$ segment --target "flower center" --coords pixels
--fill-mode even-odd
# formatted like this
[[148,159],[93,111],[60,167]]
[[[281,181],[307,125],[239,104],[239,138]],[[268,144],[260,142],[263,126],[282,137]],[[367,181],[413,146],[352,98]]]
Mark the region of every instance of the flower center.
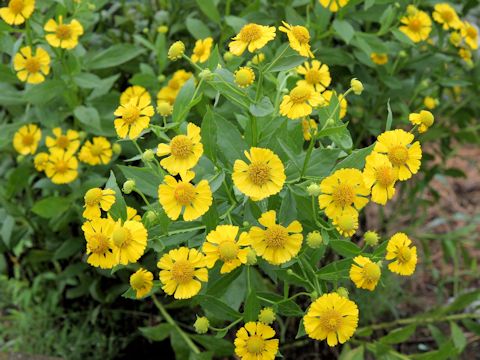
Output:
[[103,149],[102,145],[93,143],[90,149],[90,151],[93,156],[99,156],[103,153]]
[[259,336],[258,335],[254,335],[254,336],[249,337],[246,343],[247,351],[252,354],[258,354],[262,353],[265,347],[265,343],[263,339]]
[[393,169],[393,168],[386,166],[380,166],[380,167],[376,169],[376,179],[379,184],[383,187],[387,187],[391,185],[395,180]]
[[345,215],[343,215],[338,218],[337,223],[340,229],[347,233],[349,233],[354,230],[355,230],[356,225],[355,218],[351,216]]
[[235,73],[235,78],[236,82],[240,85],[249,85],[252,81],[252,76],[251,72],[247,69],[244,68],[239,70]]
[[353,203],[355,198],[355,194],[354,190],[351,185],[345,184],[339,184],[334,190],[332,194],[332,195],[334,202],[342,207],[348,206],[352,204]]
[[116,246],[120,248],[123,247],[127,246],[130,242],[131,235],[129,230],[123,227],[119,227],[115,229],[114,230],[112,234],[112,240],[115,245]]
[[176,188],[174,192],[174,197],[175,199],[180,205],[185,206],[190,205],[195,198],[196,193],[195,188],[192,184],[188,183],[179,183]]
[[24,134],[22,138],[22,144],[25,146],[29,146],[33,144],[34,142],[34,136],[31,134]]
[[56,37],[60,39],[61,40],[65,40],[70,39],[72,34],[70,26],[65,24],[59,24],[56,30]]
[[99,233],[97,233],[90,238],[88,242],[88,246],[91,252],[97,254],[104,254],[108,251],[109,247],[108,237],[103,234]]
[[193,152],[193,144],[192,142],[187,136],[183,135],[179,135],[174,137],[171,141],[171,152],[173,156],[181,159],[185,159],[189,157]]
[[314,69],[311,69],[306,72],[305,77],[306,82],[310,84],[316,84],[321,82],[321,76],[319,71]]
[[18,14],[22,12],[24,7],[24,1],[22,0],[11,0],[8,6],[10,9],[14,14]]
[[219,243],[218,251],[219,249],[220,258],[224,261],[230,261],[236,258],[238,253],[238,248],[237,244],[233,241],[225,241],[220,244]]
[[177,283],[181,284],[186,283],[192,280],[194,275],[194,270],[195,272],[193,265],[187,260],[179,260],[174,263],[171,272],[172,277]]
[[62,135],[58,137],[56,141],[57,147],[64,149],[66,149],[68,146],[70,142],[67,136],[63,135]]
[[251,182],[257,186],[262,186],[266,184],[270,179],[270,168],[267,163],[266,163],[262,161],[254,161],[249,165],[248,172],[248,176]]
[[326,330],[329,332],[336,332],[340,326],[341,322],[341,315],[336,311],[332,309],[326,311],[322,314],[320,318],[321,326]]
[[408,26],[409,27],[411,31],[415,32],[419,32],[421,30],[422,24],[420,20],[416,18],[411,20]]
[[93,205],[97,205],[101,200],[103,194],[102,190],[98,188],[94,188],[87,191],[84,198],[86,205],[93,206]]
[[140,115],[140,111],[136,106],[132,105],[128,105],[124,110],[122,118],[127,124],[131,124],[135,122],[138,118]]
[[265,241],[269,247],[278,248],[283,248],[288,239],[288,233],[285,227],[275,224],[270,227],[266,229],[264,234],[265,240]]
[[398,251],[397,257],[399,262],[402,263],[407,263],[411,260],[412,256],[412,253],[410,248],[405,246],[402,246]]
[[292,102],[297,103],[303,103],[307,101],[310,98],[311,92],[310,88],[306,86],[298,86],[293,89],[289,94],[292,101]]
[[379,279],[381,274],[380,269],[378,265],[374,263],[366,263],[363,267],[363,275],[366,280],[370,282],[377,282]]
[[389,159],[393,165],[398,166],[404,165],[408,158],[408,151],[406,147],[404,146],[395,146],[388,151],[388,157]]
[[25,69],[30,73],[36,73],[40,70],[41,66],[40,62],[34,57],[30,57],[32,58],[28,58],[25,63]]
[[310,39],[310,36],[308,31],[305,27],[301,26],[293,26],[292,29],[293,34],[298,41],[302,44],[308,43]]
[[144,288],[147,284],[145,280],[144,279],[143,274],[139,273],[141,274],[136,274],[131,278],[130,283],[133,289],[140,289]]
[[240,40],[244,42],[252,42],[257,40],[261,38],[262,34],[260,26],[256,24],[249,24],[244,26],[240,32]]
[[67,162],[63,160],[59,160],[56,164],[56,172],[59,173],[64,173],[68,171],[69,169],[69,167],[68,162]]
[[448,10],[444,10],[441,15],[445,22],[447,22],[447,23],[453,20],[454,16],[452,11]]

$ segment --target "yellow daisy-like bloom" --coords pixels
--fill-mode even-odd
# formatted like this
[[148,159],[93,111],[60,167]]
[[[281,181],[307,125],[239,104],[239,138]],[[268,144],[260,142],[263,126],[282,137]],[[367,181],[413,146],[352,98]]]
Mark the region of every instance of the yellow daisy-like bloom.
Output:
[[159,144],[157,150],[157,156],[162,157],[162,156],[171,155],[161,160],[160,165],[173,175],[189,170],[195,166],[198,162],[203,153],[203,146],[201,142],[200,128],[191,122],[187,126],[187,135],[178,135],[172,138],[169,144]]
[[343,215],[353,217],[357,217],[359,212],[368,202],[367,196],[371,193],[364,184],[363,176],[361,170],[350,168],[336,170],[333,174],[322,180],[320,187],[322,194],[318,197],[320,209],[324,209],[326,215],[331,219],[336,219]]
[[115,224],[111,237],[115,259],[119,264],[126,265],[129,263],[136,263],[144,253],[147,243],[148,233],[142,222],[129,220],[125,221],[123,225],[120,219]]
[[118,264],[113,253],[111,238],[115,223],[112,219],[98,218],[91,221],[85,222],[82,227],[86,240],[86,252],[88,256],[87,261],[90,265],[104,269],[109,269]]
[[192,221],[197,219],[207,212],[213,202],[211,190],[207,180],[201,180],[195,187],[191,182],[195,175],[191,170],[184,173],[180,173],[181,180],[178,181],[173,177],[169,175],[165,176],[164,183],[159,186],[158,191],[159,201],[169,218],[173,220],[177,220],[183,211],[183,221]]
[[127,104],[121,104],[114,113],[114,115],[119,117],[114,122],[115,127],[117,134],[120,138],[126,138],[127,136],[131,139],[137,138],[145,128],[149,127],[150,119],[154,114],[154,109],[146,97],[132,98]]
[[20,49],[18,53],[15,54],[13,61],[14,68],[17,73],[17,76],[21,81],[33,84],[37,84],[42,82],[45,80],[45,76],[49,74],[50,70],[50,57],[47,51],[39,47],[32,54],[32,49],[29,45]]
[[308,30],[306,27],[297,25],[293,26],[283,21],[282,22],[283,26],[279,26],[279,30],[287,34],[291,48],[296,51],[302,56],[309,57],[313,58],[314,56],[310,49],[310,35]]
[[350,237],[354,235],[358,228],[358,214],[355,214],[346,212],[333,219],[332,223],[340,234],[345,237]]
[[387,63],[388,61],[388,55],[385,53],[372,53],[370,56],[371,60],[376,64],[379,65],[383,65]]
[[35,6],[35,0],[10,0],[7,6],[0,8],[0,16],[7,24],[12,25],[19,25],[24,23],[32,14],[34,10]]
[[425,97],[423,102],[425,107],[430,110],[433,110],[438,104],[438,100],[432,97],[428,96],[426,97]]
[[400,275],[409,276],[413,274],[415,270],[417,262],[417,250],[415,246],[410,247],[412,242],[405,233],[397,233],[389,239],[387,246],[386,260],[395,260],[388,265],[389,270]]
[[352,337],[358,325],[358,319],[359,313],[357,305],[352,301],[347,298],[341,296],[337,293],[330,293],[323,295],[312,303],[303,319],[305,330],[308,336],[313,339],[320,340],[327,340],[328,345],[332,347],[339,343],[342,344]]
[[341,8],[347,5],[349,1],[350,0],[319,0],[319,2],[324,8],[328,8],[331,12],[336,12]]
[[393,166],[387,155],[381,154],[373,151],[366,159],[365,167],[363,173],[365,185],[371,190],[371,197],[373,202],[383,205],[385,205],[388,199],[391,199],[395,193],[395,184],[398,178],[398,169]]
[[473,65],[472,58],[472,54],[470,50],[465,48],[460,48],[458,52],[460,58],[461,58],[469,65]]
[[34,159],[34,165],[36,170],[40,172],[44,171],[46,167],[47,161],[48,163],[49,154],[44,152],[41,152],[36,155]]
[[420,143],[418,141],[412,144],[411,143],[414,139],[414,135],[401,129],[397,129],[395,130],[387,131],[378,136],[374,151],[380,153],[387,155],[394,168],[398,170],[398,180],[403,181],[409,179],[412,175],[417,173],[420,167],[422,154]]
[[46,145],[50,150],[57,149],[71,152],[75,152],[78,148],[80,144],[79,135],[77,131],[68,129],[64,135],[60,127],[57,127],[52,130],[54,137],[48,136],[46,138]]
[[237,331],[235,341],[234,339],[235,349],[235,354],[242,360],[274,360],[278,351],[279,343],[279,339],[273,339],[275,332],[273,328],[261,322],[249,322]]
[[303,240],[302,229],[302,225],[296,220],[292,222],[286,227],[276,223],[276,213],[273,209],[263,214],[258,221],[265,229],[255,226],[251,228],[249,234],[252,246],[258,256],[260,256],[270,263],[276,265],[282,264],[290,260],[297,255],[301,247]]
[[314,119],[302,119],[302,126],[303,136],[305,141],[310,141],[312,138],[312,134],[314,135],[316,134],[318,129],[318,125]]
[[284,166],[278,156],[269,149],[253,147],[249,151],[244,151],[245,157],[249,160],[249,164],[242,160],[236,160],[234,164],[232,178],[235,185],[242,193],[256,201],[261,200],[277,193],[282,189],[286,178]]
[[39,143],[41,139],[41,130],[37,125],[33,124],[27,124],[18,129],[13,138],[13,147],[19,154],[24,155],[32,154],[33,155],[36,151]]
[[399,27],[400,31],[401,31],[411,39],[415,43],[422,41],[427,40],[431,31],[432,24],[429,15],[423,11],[417,10],[416,12],[403,17],[400,20],[403,25]]
[[144,87],[136,85],[135,86],[131,86],[126,89],[121,95],[120,100],[120,104],[125,105],[129,103],[132,99],[137,98],[144,98],[143,102],[144,101],[150,103],[151,101],[151,97],[147,90]]
[[[411,113],[409,116],[409,120],[412,124],[417,125],[420,127],[418,129],[420,133],[423,133],[427,131],[429,127],[433,125],[434,121],[434,117],[432,113],[428,111],[424,110],[423,110],[419,112],[421,113]],[[435,107],[436,103],[434,99],[430,98],[432,101],[428,100],[428,104],[427,102],[427,98],[425,98],[424,103],[431,106],[433,103],[433,107]]]
[[111,189],[92,188],[87,191],[84,197],[84,201],[85,203],[84,208],[83,217],[90,220],[101,217],[101,209],[105,211],[109,211],[111,207],[115,202],[115,191]]
[[275,27],[264,26],[253,23],[250,23],[243,26],[239,33],[235,36],[229,44],[229,49],[231,53],[237,56],[241,56],[246,49],[251,53],[255,51],[262,48],[270,41],[274,39],[276,35],[276,31]]
[[313,60],[311,63],[307,62],[297,68],[297,73],[303,75],[304,75],[304,80],[297,81],[297,85],[308,85],[314,88],[317,92],[321,92],[325,90],[329,86],[331,82],[331,78],[328,65],[324,64],[317,60]]
[[204,39],[200,39],[196,41],[191,58],[194,63],[198,63],[196,62],[202,63],[206,62],[210,56],[213,43],[213,39],[210,37],[208,37]]
[[322,104],[322,95],[314,90],[315,89],[310,86],[306,84],[301,84],[293,88],[288,95],[284,95],[282,101],[280,105],[280,114],[287,117],[291,119],[295,119],[307,116],[312,113],[314,107]]
[[130,276],[130,285],[136,293],[136,298],[138,299],[142,298],[148,294],[151,290],[153,286],[153,274],[149,271],[141,268]]
[[157,103],[162,102],[160,101],[165,101],[173,105],[175,101],[176,97],[183,86],[193,75],[193,74],[182,69],[175,72],[165,87],[161,88],[157,95]]
[[381,276],[381,270],[379,266],[368,258],[363,256],[358,256],[353,259],[353,263],[350,269],[350,279],[353,281],[357,288],[373,291],[376,287]]
[[80,150],[79,155],[79,160],[92,166],[102,164],[108,164],[112,157],[112,147],[110,143],[107,138],[103,137],[95,137],[91,141],[87,140]]
[[63,17],[59,15],[59,19],[58,23],[53,19],[48,20],[44,27],[44,29],[47,33],[45,37],[48,43],[53,47],[58,47],[69,50],[75,48],[78,44],[78,38],[83,35],[84,31],[83,27],[80,22],[74,19],[69,23],[63,23]]
[[247,256],[250,250],[247,246],[251,243],[246,232],[241,233],[238,240],[236,240],[239,230],[239,226],[225,225],[219,225],[207,235],[206,240],[202,247],[202,251],[205,255],[206,266],[211,269],[219,259],[223,262],[220,272],[221,274],[228,273],[247,262]]
[[465,40],[465,41],[470,48],[474,50],[478,49],[478,31],[476,27],[470,23],[465,21],[462,26],[461,29],[461,34]]
[[450,4],[446,3],[438,3],[440,4],[435,4],[434,8],[434,12],[432,14],[433,19],[438,23],[441,24],[444,30],[454,29],[458,29],[462,27],[462,23],[459,18],[454,8]]
[[171,45],[168,51],[167,57],[172,61],[175,61],[181,59],[184,54],[185,48],[185,44],[181,41],[177,41]]
[[[340,103],[340,111],[339,115],[340,119],[342,119],[346,116],[347,112],[348,103],[343,94],[338,94],[340,95],[337,95],[339,103]],[[323,98],[323,102],[322,100],[321,106],[329,106],[332,97],[334,93],[334,92],[330,90],[325,90],[321,95]]]
[[77,178],[78,174],[78,161],[74,154],[70,152],[66,152],[62,150],[54,149],[56,150],[51,150],[50,156],[45,168],[45,174],[50,178],[53,183],[58,184],[64,184],[72,182]]
[[255,74],[251,67],[241,67],[235,71],[234,76],[234,80],[237,85],[242,88],[244,88],[248,87],[253,84],[253,83],[255,79]]
[[157,267],[161,269],[159,276],[163,285],[162,288],[168,295],[173,295],[175,299],[187,299],[197,295],[201,288],[201,282],[208,282],[208,271],[205,265],[205,257],[202,253],[195,249],[190,249],[186,247],[181,247],[169,251],[168,254],[164,254],[158,262]]

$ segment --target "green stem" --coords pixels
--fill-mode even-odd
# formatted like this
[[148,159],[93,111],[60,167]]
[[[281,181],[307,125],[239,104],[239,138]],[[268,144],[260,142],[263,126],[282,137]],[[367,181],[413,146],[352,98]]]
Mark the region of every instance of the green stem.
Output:
[[265,68],[265,73],[269,71],[273,66],[275,63],[279,61],[281,57],[282,57],[289,47],[288,44],[277,57]]
[[259,68],[259,78],[257,83],[255,99],[255,103],[257,103],[259,100],[261,91],[260,93],[260,91],[262,86],[263,78],[263,74],[262,69]]
[[255,116],[252,116],[251,119],[252,137],[252,146],[254,147],[257,145],[258,139],[257,120]]
[[302,179],[306,171],[314,146],[316,142],[316,136],[313,136],[311,140],[310,141],[305,158],[300,176],[301,180]]
[[210,329],[216,331],[220,332],[221,331],[227,331],[238,323],[243,320],[243,317],[239,318],[224,328],[218,328],[211,326],[209,326]]

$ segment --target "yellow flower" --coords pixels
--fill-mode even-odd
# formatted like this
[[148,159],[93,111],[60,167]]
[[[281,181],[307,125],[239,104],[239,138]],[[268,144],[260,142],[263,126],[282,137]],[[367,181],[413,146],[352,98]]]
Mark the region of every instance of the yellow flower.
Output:
[[463,25],[461,28],[461,34],[465,40],[467,44],[471,49],[476,50],[478,47],[478,31],[476,27],[468,22],[464,21]]
[[275,332],[273,328],[260,322],[249,322],[237,331],[235,341],[234,339],[235,349],[235,353],[239,358],[241,360],[274,360],[278,351],[279,343],[279,339],[271,339],[275,336]]
[[162,33],[160,34],[165,34],[167,33],[169,29],[168,26],[164,25],[162,25],[157,28],[157,32]]
[[318,129],[318,125],[314,119],[302,119],[302,124],[303,136],[305,141],[309,141],[313,138],[311,136],[316,134]]
[[[339,94],[341,95],[337,95],[338,100],[340,104],[340,112],[339,116],[341,120],[342,119],[346,116],[348,104],[343,94]],[[330,90],[326,90],[320,95],[324,98],[320,106],[329,106],[332,96],[334,92]]]
[[258,221],[265,229],[255,226],[250,229],[250,234],[251,244],[257,255],[260,256],[270,263],[276,265],[282,264],[290,260],[297,255],[301,247],[303,239],[302,230],[302,225],[296,220],[292,222],[286,227],[276,223],[276,213],[273,209],[263,214]]
[[330,293],[323,295],[312,303],[303,319],[305,330],[310,338],[318,340],[327,340],[328,346],[333,346],[344,343],[353,336],[358,325],[358,319],[359,313],[357,305],[352,301],[347,298],[341,296],[337,293]]
[[[426,132],[430,126],[432,126],[434,122],[434,117],[432,113],[428,111],[424,110],[423,110],[419,112],[421,113],[411,113],[409,116],[409,120],[412,124],[420,126],[419,127],[419,132],[422,133]],[[434,98],[432,100],[435,102]],[[426,98],[425,101],[427,100]]]
[[398,178],[398,168],[395,168],[390,161],[388,156],[374,151],[367,158],[363,173],[365,185],[371,190],[371,197],[373,202],[383,205],[385,205],[388,199],[391,199],[395,193],[395,184]]
[[136,293],[136,298],[139,299],[143,297],[148,294],[151,290],[153,286],[153,274],[149,271],[141,268],[130,276],[130,285]]
[[35,0],[10,0],[7,6],[0,9],[0,16],[7,24],[12,25],[19,25],[25,22],[32,14],[34,10],[35,4]]
[[145,128],[149,127],[150,119],[154,114],[154,109],[146,97],[136,98],[130,99],[130,103],[120,105],[113,114],[119,117],[114,121],[116,132],[120,138],[126,138],[127,136],[131,139],[137,138]]
[[353,236],[358,228],[358,214],[355,214],[346,212],[334,218],[332,222],[335,227],[340,234],[345,237],[349,237]]
[[60,15],[58,24],[54,19],[48,20],[44,27],[44,29],[47,33],[45,37],[48,43],[53,47],[59,47],[65,49],[71,49],[75,48],[78,44],[78,39],[84,32],[83,28],[80,22],[74,19],[69,23],[63,23],[63,19]]
[[208,282],[208,271],[205,266],[205,259],[204,255],[195,249],[190,249],[186,247],[181,247],[169,251],[168,254],[164,254],[158,262],[157,267],[161,269],[159,276],[163,285],[162,288],[168,295],[173,295],[175,299],[187,299],[197,295],[201,288],[201,282]]
[[165,176],[164,183],[159,186],[158,191],[159,201],[168,217],[173,220],[177,220],[183,209],[183,221],[192,221],[197,219],[207,212],[212,203],[212,193],[207,180],[201,180],[195,187],[191,182],[195,175],[191,170],[185,173],[180,173],[181,180],[178,181],[173,177],[169,175]]
[[317,249],[321,247],[323,243],[323,238],[320,232],[318,231],[313,231],[309,233],[308,232],[306,239],[307,245],[312,248],[315,249]]
[[280,111],[281,115],[286,116],[291,119],[295,119],[307,116],[311,114],[315,106],[321,105],[322,101],[322,96],[317,92],[310,86],[305,84],[301,84],[293,88],[288,95],[284,95],[282,101],[280,105]]
[[187,135],[178,135],[172,138],[169,144],[159,144],[157,150],[157,156],[162,157],[162,156],[171,155],[166,158],[162,159],[160,163],[162,167],[166,169],[170,174],[174,175],[189,170],[195,166],[198,162],[203,153],[203,146],[201,142],[200,128],[192,123],[188,123],[187,128]]
[[347,5],[349,1],[350,0],[319,0],[319,2],[324,8],[328,8],[331,12],[336,12],[341,8]]
[[142,222],[132,220],[128,220],[123,223],[119,219],[114,226],[111,238],[112,239],[113,251],[115,258],[118,264],[126,265],[129,263],[136,263],[144,253],[147,243],[148,233]]
[[432,97],[428,96],[426,97],[425,97],[423,102],[425,107],[430,110],[433,110],[438,104],[438,100]]
[[432,24],[429,15],[423,11],[417,10],[415,13],[402,17],[400,21],[403,25],[398,28],[406,35],[415,43],[428,39],[431,29]]
[[302,56],[309,57],[313,58],[314,56],[310,49],[310,35],[308,30],[306,27],[297,25],[293,26],[283,21],[282,22],[283,26],[279,26],[279,30],[286,33],[288,37],[291,48],[296,51]]
[[210,323],[207,317],[197,317],[197,318],[193,326],[197,334],[203,334],[207,333],[210,325]]
[[388,265],[389,270],[400,275],[407,276],[412,275],[415,270],[417,262],[417,250],[415,246],[410,247],[412,242],[405,233],[397,233],[389,239],[387,246],[386,260],[395,260]]
[[350,83],[350,85],[353,91],[356,95],[361,95],[364,89],[363,84],[358,80],[359,79],[353,78]]
[[472,54],[470,50],[465,48],[460,48],[458,52],[460,58],[461,58],[469,65],[473,65],[472,58]]
[[191,58],[194,63],[198,63],[196,62],[202,63],[206,62],[210,56],[213,43],[213,39],[210,37],[208,37],[204,39],[200,39],[196,41]]
[[80,144],[79,135],[77,131],[68,129],[64,135],[60,127],[57,127],[52,130],[54,137],[48,136],[46,138],[46,145],[50,150],[57,149],[71,152],[75,152],[78,148]]
[[78,162],[76,157],[70,152],[66,152],[62,150],[55,149],[51,151],[48,162],[45,169],[45,174],[50,178],[53,183],[58,184],[64,184],[69,183],[73,181],[77,178],[78,174]]
[[92,166],[102,164],[107,164],[110,162],[112,155],[112,148],[110,143],[107,138],[103,137],[95,137],[91,140],[87,140],[80,150],[79,155],[79,160]]
[[253,83],[255,79],[255,74],[253,70],[249,67],[241,67],[235,71],[234,76],[234,80],[237,85],[242,88],[244,88],[248,87],[253,84]]
[[268,42],[274,39],[276,34],[275,31],[276,31],[275,27],[264,26],[253,23],[250,23],[243,26],[239,33],[235,36],[229,44],[229,49],[231,53],[237,56],[241,56],[248,47],[248,51],[252,53],[256,50],[263,48]]
[[326,215],[331,219],[335,219],[343,215],[354,217],[358,217],[358,211],[362,209],[368,202],[367,196],[370,194],[369,190],[365,187],[361,170],[350,168],[336,170],[333,174],[322,180],[320,186],[322,194],[318,197],[320,209],[324,209]]
[[90,188],[86,193],[84,197],[85,209],[83,213],[83,217],[90,220],[101,217],[101,209],[105,211],[109,211],[111,207],[115,202],[115,191],[111,189]]
[[87,244],[86,245],[86,252],[88,256],[87,261],[90,265],[104,269],[109,269],[118,264],[117,263],[113,253],[112,246],[111,237],[115,223],[112,219],[98,218],[91,221],[87,221],[83,224],[82,229],[84,233]]
[[388,55],[385,53],[372,53],[370,56],[371,60],[376,64],[379,65],[383,65],[387,63],[388,61]]
[[157,113],[164,117],[171,115],[173,111],[173,107],[169,102],[162,100],[161,100],[157,102],[157,107],[156,109]]
[[266,58],[264,53],[259,53],[255,55],[254,55],[251,61],[252,61],[253,64],[257,65],[264,61],[265,59]]
[[358,288],[364,289],[372,291],[376,288],[381,275],[381,270],[379,266],[368,258],[363,256],[358,256],[353,259],[353,263],[350,269],[350,278]]
[[219,259],[223,262],[220,272],[221,274],[228,273],[247,262],[247,256],[250,249],[244,247],[249,245],[250,241],[247,233],[245,232],[240,233],[238,241],[236,240],[239,230],[239,226],[225,225],[219,225],[207,235],[206,240],[203,244],[202,251],[205,255],[206,266],[211,269]]
[[184,54],[185,48],[185,44],[181,41],[177,41],[171,45],[168,51],[167,57],[172,61],[174,61],[179,60]]
[[161,101],[165,101],[171,104],[173,104],[178,94],[182,87],[193,75],[193,74],[182,69],[175,71],[172,77],[169,81],[167,86],[161,88],[157,95],[157,104]]
[[120,99],[120,103],[121,105],[125,105],[129,103],[132,99],[137,98],[144,98],[144,101],[150,103],[151,101],[151,97],[147,90],[144,87],[135,85],[136,86],[131,86],[126,89],[121,95]]
[[259,321],[260,322],[267,325],[271,324],[275,321],[275,317],[276,319],[275,313],[272,307],[264,307],[260,312],[258,317]]
[[36,170],[41,172],[45,170],[47,162],[49,157],[48,153],[42,152],[36,155],[34,159],[34,165]]
[[450,43],[456,47],[458,47],[461,45],[462,41],[462,36],[460,32],[458,31],[454,31],[450,34],[449,39]]
[[379,235],[374,231],[368,231],[364,233],[364,238],[365,244],[373,247],[378,245],[379,241]]
[[232,178],[235,185],[242,193],[256,201],[261,200],[277,193],[281,190],[286,179],[284,167],[279,157],[269,149],[253,147],[248,151],[244,151],[245,157],[251,162],[248,164],[242,160],[236,160],[234,164]]
[[33,84],[37,84],[42,82],[45,80],[45,76],[49,74],[50,70],[50,57],[47,51],[40,47],[37,48],[34,54],[32,53],[32,49],[29,45],[25,47],[21,48],[19,52],[15,54],[13,62],[15,71],[17,71],[17,76],[21,81]]
[[374,151],[380,153],[387,155],[394,168],[398,170],[398,180],[403,181],[409,179],[412,175],[417,173],[421,163],[422,152],[420,144],[418,141],[412,144],[411,143],[414,139],[414,135],[401,129],[395,129],[397,130],[387,131],[378,136]]
[[325,90],[329,86],[331,82],[331,78],[328,65],[324,64],[317,60],[312,60],[311,63],[307,62],[297,68],[297,73],[303,75],[304,75],[304,80],[297,81],[297,85],[309,85],[314,88],[317,92],[321,92]]
[[450,4],[446,3],[438,3],[440,4],[435,4],[434,9],[432,16],[435,21],[440,24],[443,24],[443,29],[445,30],[454,29],[458,29],[462,27],[462,23],[459,18],[454,8]]
[[33,155],[36,151],[39,143],[41,139],[41,131],[37,125],[33,124],[28,124],[21,127],[15,134],[13,138],[13,145],[15,149],[19,154],[24,155],[32,154]]

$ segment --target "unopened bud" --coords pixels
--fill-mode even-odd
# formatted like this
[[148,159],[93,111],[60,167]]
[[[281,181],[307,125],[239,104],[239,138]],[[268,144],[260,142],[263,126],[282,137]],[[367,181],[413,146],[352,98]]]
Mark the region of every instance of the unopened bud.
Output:
[[248,253],[247,254],[247,260],[246,264],[249,265],[255,265],[257,262],[257,256],[256,252],[252,249],[250,248]]
[[354,78],[353,80],[352,78],[350,85],[356,95],[361,95],[364,89],[363,85],[358,79]]
[[347,298],[347,300],[349,296],[349,292],[348,289],[347,289],[343,287],[338,287],[336,291],[338,295],[344,298]]
[[268,325],[273,323],[274,322],[276,317],[275,314],[275,313],[271,307],[266,307],[261,310],[258,317],[258,320],[263,323]]
[[316,183],[311,183],[306,189],[307,192],[309,196],[319,196],[321,192],[320,186]]
[[119,143],[115,143],[114,145],[113,143],[112,150],[115,155],[117,155],[121,154],[122,150],[122,148],[120,144]]
[[194,326],[195,331],[199,334],[204,334],[208,332],[209,325],[209,321],[207,317],[197,317],[197,318],[193,326]]
[[136,184],[134,180],[130,179],[124,182],[122,190],[123,192],[124,193],[128,195],[129,194],[135,189]]
[[366,244],[372,247],[377,246],[379,241],[379,237],[378,234],[374,231],[367,231],[364,235],[364,239]]
[[153,150],[149,149],[147,149],[142,155],[142,159],[147,162],[152,161],[154,158],[155,154]]
[[308,246],[315,249],[319,248],[323,244],[323,240],[322,236],[319,231],[314,231],[307,234],[306,241]]

